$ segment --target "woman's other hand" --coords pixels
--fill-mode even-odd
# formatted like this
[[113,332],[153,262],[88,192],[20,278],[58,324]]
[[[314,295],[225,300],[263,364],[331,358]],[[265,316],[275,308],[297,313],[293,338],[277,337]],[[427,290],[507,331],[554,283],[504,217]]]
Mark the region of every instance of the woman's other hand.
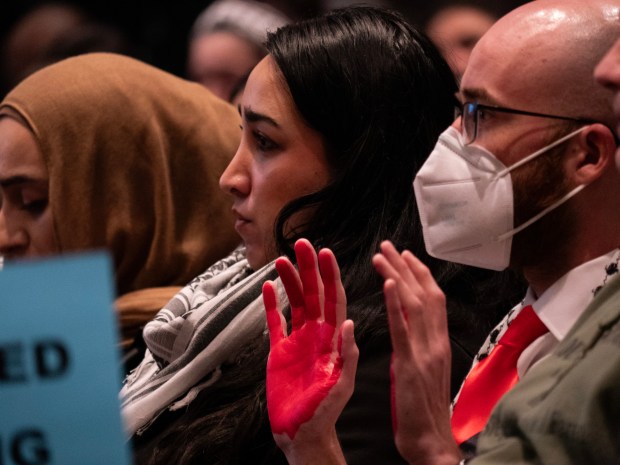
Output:
[[426,266],[409,251],[399,253],[389,241],[381,243],[381,251],[373,259],[374,266],[384,279],[384,291],[393,350],[391,366],[392,394],[392,416],[396,446],[402,456],[411,464],[454,464],[460,461],[460,453],[451,433],[450,420],[450,378],[451,356],[448,333],[445,297]]

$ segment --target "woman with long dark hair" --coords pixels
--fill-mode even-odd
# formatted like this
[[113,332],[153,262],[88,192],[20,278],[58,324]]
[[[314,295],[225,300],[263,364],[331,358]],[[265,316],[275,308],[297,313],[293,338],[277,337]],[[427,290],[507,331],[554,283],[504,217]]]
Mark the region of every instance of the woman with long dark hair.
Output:
[[[219,183],[232,196],[237,230],[245,245],[194,280],[144,330],[148,350],[143,362],[127,380],[123,392],[125,418],[134,441],[136,464],[178,464],[287,463],[273,441],[267,416],[265,396],[265,368],[269,347],[261,295],[262,283],[277,276],[273,259],[283,253],[294,259],[293,245],[299,237],[308,238],[314,247],[329,247],[338,259],[345,281],[349,317],[355,321],[360,357],[355,392],[337,424],[338,436],[348,463],[402,463],[393,444],[389,412],[389,360],[391,351],[380,278],[372,268],[371,259],[383,239],[417,252],[439,278],[449,298],[452,315],[454,374],[452,386],[456,391],[487,326],[476,325],[467,308],[474,304],[478,314],[485,314],[479,299],[490,276],[435,260],[426,255],[412,187],[413,178],[443,129],[452,122],[456,85],[449,68],[432,44],[397,14],[371,7],[352,7],[284,27],[269,35],[266,45],[270,54],[251,72],[241,103],[242,143]],[[501,298],[486,299],[490,315]],[[501,296],[501,283],[494,281],[493,296]],[[286,306],[282,285],[276,280],[276,289]]]

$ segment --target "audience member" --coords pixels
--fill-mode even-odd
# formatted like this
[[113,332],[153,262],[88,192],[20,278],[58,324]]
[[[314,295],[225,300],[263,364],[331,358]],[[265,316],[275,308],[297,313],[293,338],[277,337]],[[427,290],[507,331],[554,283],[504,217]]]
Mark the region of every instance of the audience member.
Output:
[[51,1],[38,4],[28,12],[11,28],[2,44],[0,67],[2,84],[6,88],[5,92],[13,88],[23,79],[38,69],[65,58],[88,52],[111,52],[129,54],[132,47],[120,31],[111,26],[96,21],[91,18],[77,6],[62,2]]
[[[448,291],[454,370],[453,388],[457,389],[471,362],[471,348],[480,344],[480,329],[471,318],[473,308],[491,314],[507,298],[501,291],[514,283],[496,280],[496,274],[467,269],[429,258],[424,252],[411,181],[443,128],[452,121],[456,85],[449,68],[431,42],[396,15],[377,9],[360,7],[338,11],[277,30],[269,36],[266,44],[269,54],[251,72],[241,103],[243,133],[240,148],[221,178],[221,187],[233,197],[236,227],[245,245],[189,284],[144,329],[148,351],[142,364],[129,376],[122,391],[124,418],[133,439],[137,464],[242,463],[285,463],[272,438],[265,403],[265,368],[269,346],[261,297],[262,282],[276,277],[274,259],[283,252],[292,256],[293,243],[303,235],[315,245],[331,246],[345,271],[350,316],[356,321],[361,354],[356,393],[341,417],[337,433],[350,463],[401,463],[390,434],[388,367],[391,351],[379,276],[372,270],[371,259],[383,237],[421,253]],[[482,301],[483,283],[490,299]]]
[[[444,296],[427,267],[408,250],[400,254],[390,242],[384,242],[372,262],[385,280],[384,290],[394,351],[391,367],[395,442],[402,456],[411,464],[456,464],[463,458],[459,446],[469,453],[477,441],[473,464],[530,463],[616,463],[620,462],[618,410],[618,319],[618,237],[620,230],[620,175],[613,161],[618,145],[610,126],[616,124],[609,103],[610,91],[595,84],[591,71],[620,34],[620,3],[616,0],[548,0],[529,3],[506,15],[486,33],[474,49],[460,86],[464,112],[442,136],[414,182],[428,252],[441,258],[492,269],[512,267],[522,270],[530,286],[522,302],[511,310],[485,341],[450,413],[448,386],[450,363]],[[283,443],[291,463],[344,463],[332,426],[353,386],[355,349],[349,322],[344,325],[343,297],[334,260],[326,250],[321,263],[325,307],[320,313],[309,298],[297,305],[298,321],[311,320],[307,328],[299,323],[290,338],[283,338],[276,324],[270,324],[273,344],[269,366],[279,366],[283,358],[280,347],[302,330],[308,340],[323,327],[341,331],[342,347],[328,340],[302,375],[309,379],[331,359],[329,383],[316,377],[326,387],[320,398],[308,397],[317,414],[312,417],[293,418]],[[282,267],[292,295],[312,286],[317,264],[295,269]],[[615,48],[597,71],[598,80],[617,91],[611,71],[618,52]],[[289,379],[276,370],[269,370],[267,383],[276,385]],[[268,315],[274,312],[273,295],[267,290],[265,298]],[[322,301],[321,287],[314,284],[314,301]],[[269,413],[280,411],[281,403],[269,403]],[[300,399],[292,388],[288,395]],[[297,410],[308,407],[299,401]]]
[[425,31],[429,37],[433,41],[447,61],[458,80],[460,80],[465,70],[468,60],[473,48],[481,37],[495,22],[496,18],[484,9],[478,6],[465,4],[453,4],[444,7],[435,12],[426,24]]
[[[590,463],[605,464],[620,463],[620,364],[620,302],[619,298],[620,282],[617,261],[605,267],[603,285],[595,287],[592,291],[594,298],[549,356],[536,365],[498,404],[479,442],[480,455],[473,464],[512,463],[554,463],[579,464]],[[620,82],[618,78],[620,41],[616,43],[595,69],[595,78],[617,96]],[[620,18],[620,4],[610,1],[607,11],[608,20],[617,22]],[[603,33],[608,44],[620,36],[617,26]],[[617,108],[613,106],[615,114],[614,127],[617,133],[620,120]],[[619,158],[620,151],[616,147],[615,158],[615,170],[620,169]],[[597,45],[595,54],[600,57],[601,49]],[[610,158],[609,162],[613,173],[614,163]],[[601,198],[596,205],[607,201]]]
[[118,308],[124,349],[128,350],[144,324],[192,277],[232,250],[240,241],[232,226],[231,201],[218,189],[218,178],[233,155],[239,141],[239,118],[235,109],[195,83],[188,82],[130,58],[111,54],[91,54],[65,60],[36,72],[14,88],[0,104],[0,252],[7,261],[102,248],[109,250],[114,262]]
[[289,22],[285,16],[273,7],[264,3],[252,0],[217,0],[203,11],[196,20],[191,31],[188,53],[187,72],[189,78],[200,83],[225,100],[231,101],[235,97],[234,92],[241,82],[245,80],[252,69],[267,53],[263,46],[267,32]]

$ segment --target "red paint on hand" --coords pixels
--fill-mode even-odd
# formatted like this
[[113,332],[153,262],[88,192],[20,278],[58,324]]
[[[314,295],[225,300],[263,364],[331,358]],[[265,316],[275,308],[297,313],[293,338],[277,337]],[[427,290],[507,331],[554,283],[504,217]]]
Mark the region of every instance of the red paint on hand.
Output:
[[269,416],[273,432],[277,434],[286,433],[292,440],[301,425],[312,418],[319,404],[323,401],[339,378],[342,370],[342,360],[339,356],[332,360],[332,345],[335,328],[327,323],[308,320],[303,326],[272,348],[267,367],[267,400],[269,407]]
[[294,438],[301,425],[312,419],[319,406],[340,378],[343,367],[340,343],[335,330],[343,323],[346,310],[346,302],[335,257],[329,252],[322,253],[318,259],[309,241],[299,240],[295,247],[299,271],[285,258],[276,259],[276,267],[286,291],[291,308],[292,322],[291,334],[286,337],[284,319],[281,315],[273,283],[268,282],[262,287],[270,338],[271,349],[267,365],[267,402],[272,431],[276,434],[286,434],[290,439]]

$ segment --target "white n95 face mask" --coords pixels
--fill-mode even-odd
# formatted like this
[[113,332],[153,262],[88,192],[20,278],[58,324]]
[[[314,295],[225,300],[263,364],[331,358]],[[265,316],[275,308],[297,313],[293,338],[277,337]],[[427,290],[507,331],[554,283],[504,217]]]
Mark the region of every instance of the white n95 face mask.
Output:
[[503,270],[509,266],[512,241],[514,235],[566,201],[586,186],[581,184],[544,210],[518,227],[514,228],[514,204],[511,171],[539,156],[582,131],[584,126],[526,157],[508,168],[491,153],[480,146],[464,144],[461,133],[451,126],[440,135],[438,142],[427,160],[416,175],[413,185],[423,228],[425,244],[428,253],[437,258],[458,263],[495,270]]

